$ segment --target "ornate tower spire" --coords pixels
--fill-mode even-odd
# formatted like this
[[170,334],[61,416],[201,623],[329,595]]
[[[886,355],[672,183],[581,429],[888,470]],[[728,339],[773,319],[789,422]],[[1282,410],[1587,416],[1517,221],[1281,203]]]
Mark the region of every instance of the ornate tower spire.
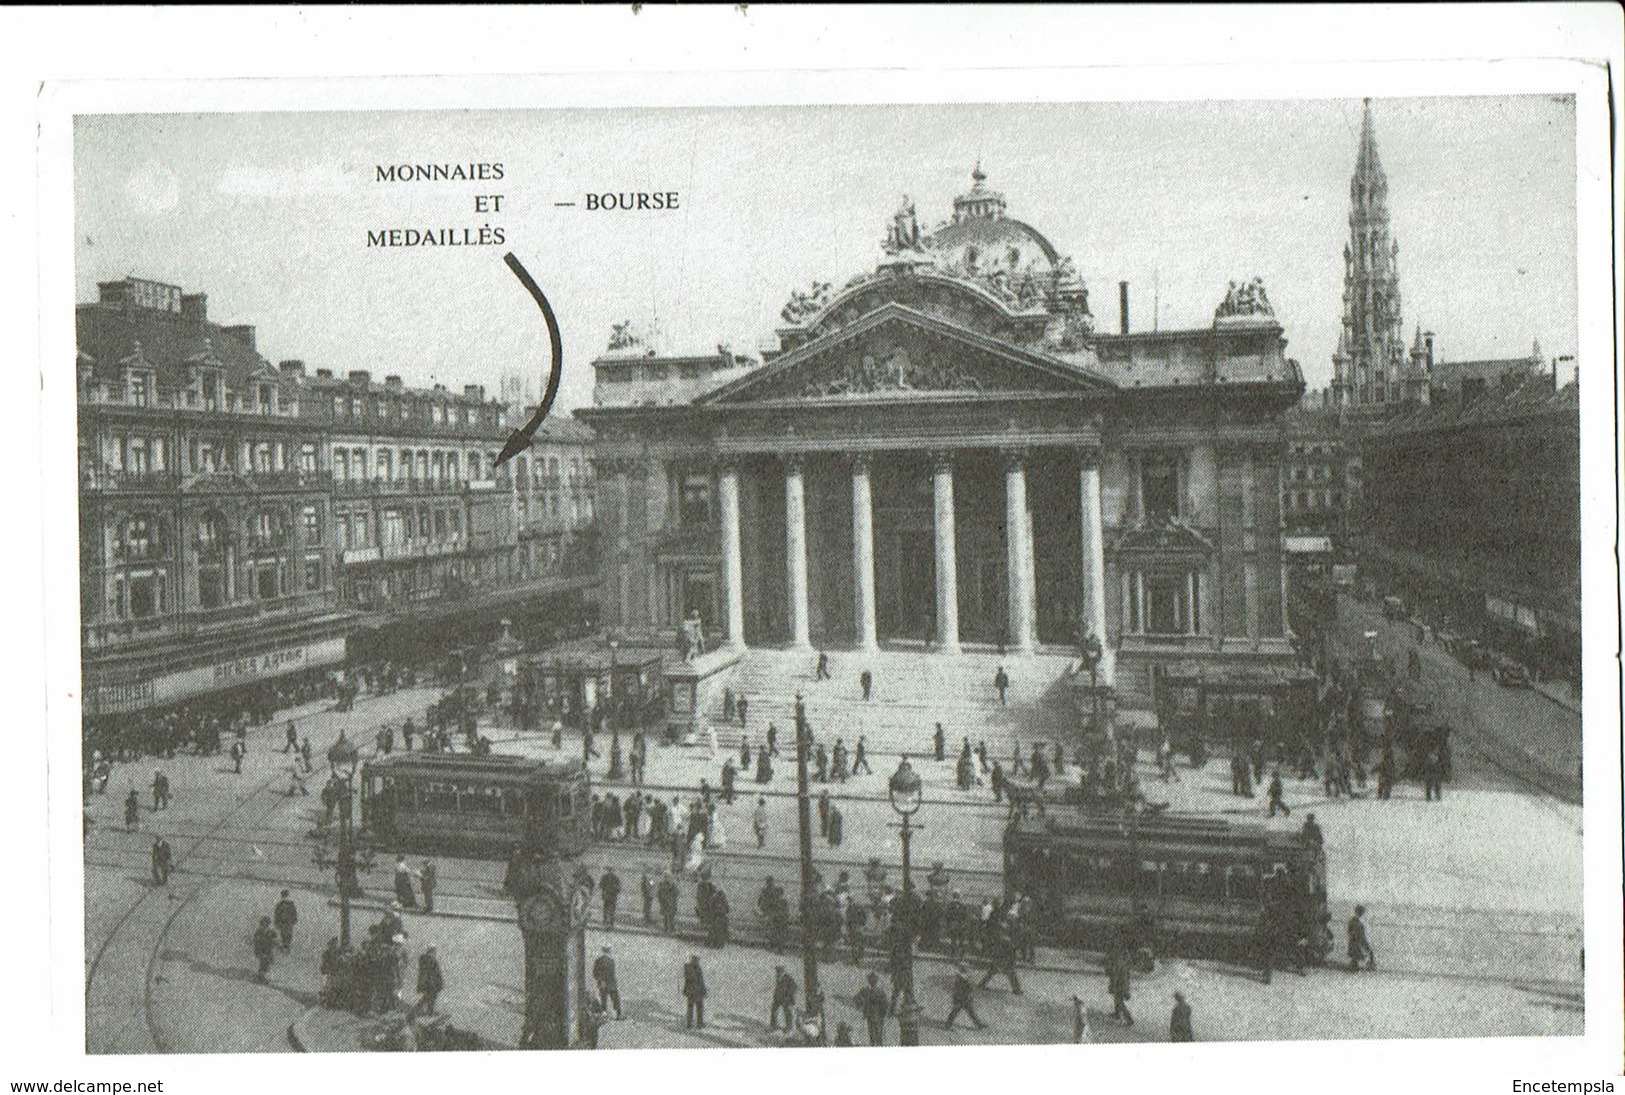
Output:
[[1397,266],[1398,244],[1391,238],[1387,200],[1387,179],[1380,161],[1372,121],[1370,99],[1364,101],[1360,139],[1355,169],[1350,182],[1349,241],[1344,251],[1345,281],[1343,300],[1343,327],[1334,364],[1334,388],[1338,403],[1349,406],[1379,405],[1404,399],[1406,391],[1407,357],[1402,330],[1402,315]]

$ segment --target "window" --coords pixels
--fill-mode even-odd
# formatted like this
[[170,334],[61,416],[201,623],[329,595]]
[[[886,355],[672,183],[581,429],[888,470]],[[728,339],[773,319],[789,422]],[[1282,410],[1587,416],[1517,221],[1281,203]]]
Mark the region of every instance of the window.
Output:
[[143,438],[131,438],[129,445],[129,457],[127,471],[136,474],[146,474],[152,470],[152,460],[148,441]]
[[337,449],[334,453],[336,477],[341,481],[348,481],[350,477],[350,459],[347,450]]
[[272,410],[272,388],[264,383],[256,386],[257,401],[259,412],[263,414],[269,414]]
[[260,511],[255,513],[253,525],[253,544],[258,547],[278,546],[282,541],[284,532],[282,515],[274,511]]
[[320,591],[322,584],[322,561],[319,556],[306,557],[304,571],[306,591]]
[[219,380],[213,373],[206,373],[201,379],[201,394],[204,407],[209,410],[214,410],[218,408],[219,398]]
[[222,521],[218,514],[210,512],[201,516],[197,526],[197,546],[200,553],[207,553],[220,546],[222,534]]
[[303,444],[300,453],[300,468],[302,472],[314,474],[318,469],[317,452],[315,444]]
[[134,406],[145,407],[150,406],[152,399],[152,381],[149,373],[143,372],[131,372],[129,379],[129,391],[130,401]]
[[343,416],[344,408],[344,401],[342,396],[334,396],[332,402],[332,416],[336,420]]
[[707,526],[710,521],[710,509],[711,487],[709,477],[701,474],[688,474],[683,476],[680,484],[679,513],[680,523],[687,528],[699,528]]
[[390,479],[392,471],[391,451],[386,449],[378,449],[376,463],[376,474],[381,479]]
[[446,512],[442,511],[435,511],[433,519],[433,531],[435,540],[444,540],[446,536],[447,528]]
[[153,557],[157,552],[158,541],[155,522],[148,515],[140,515],[132,518],[126,523],[124,535],[124,544],[127,557],[140,559]]
[[270,444],[262,443],[254,447],[254,470],[259,473],[268,473],[273,470],[272,461],[272,449]]
[[321,538],[320,517],[317,507],[313,504],[302,506],[302,519],[304,534],[304,543],[309,544],[318,544]]
[[1200,630],[1201,576],[1193,572],[1183,574],[1133,572],[1128,577],[1128,621],[1131,632],[1158,635],[1196,634]]
[[273,564],[257,567],[254,571],[254,587],[257,598],[264,600],[276,598],[277,594],[277,566]]
[[1155,521],[1178,517],[1180,510],[1180,466],[1177,460],[1165,458],[1147,458],[1141,465],[1141,495],[1143,517]]
[[430,409],[430,421],[435,424],[440,424],[443,419],[443,407],[439,404],[431,404]]

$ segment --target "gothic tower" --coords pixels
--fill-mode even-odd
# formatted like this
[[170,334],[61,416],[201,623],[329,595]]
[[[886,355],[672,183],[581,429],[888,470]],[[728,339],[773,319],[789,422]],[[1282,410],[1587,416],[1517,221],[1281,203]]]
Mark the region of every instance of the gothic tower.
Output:
[[1374,407],[1404,400],[1408,391],[1427,390],[1421,378],[1412,376],[1402,332],[1401,302],[1397,266],[1398,244],[1391,238],[1387,200],[1387,180],[1380,162],[1373,131],[1370,100],[1365,99],[1357,161],[1350,185],[1349,240],[1344,249],[1345,267],[1342,328],[1334,361],[1333,387],[1336,404],[1346,407]]

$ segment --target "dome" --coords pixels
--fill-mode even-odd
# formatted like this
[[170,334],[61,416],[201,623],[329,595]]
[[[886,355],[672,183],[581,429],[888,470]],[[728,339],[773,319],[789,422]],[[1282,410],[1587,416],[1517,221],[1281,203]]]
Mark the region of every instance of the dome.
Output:
[[1030,272],[1047,274],[1054,271],[1060,260],[1058,252],[1045,237],[1030,225],[1006,215],[1006,204],[1003,194],[986,187],[986,176],[978,165],[972,176],[972,190],[955,199],[953,220],[937,227],[923,243],[944,269],[961,269],[973,275],[985,275],[1000,270],[1014,274]]

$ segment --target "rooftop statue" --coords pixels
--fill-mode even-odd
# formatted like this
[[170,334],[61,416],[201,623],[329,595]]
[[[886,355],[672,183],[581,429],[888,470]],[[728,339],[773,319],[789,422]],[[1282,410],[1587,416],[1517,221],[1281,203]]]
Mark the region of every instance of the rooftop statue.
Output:
[[914,204],[905,196],[902,204],[894,214],[887,235],[884,248],[888,254],[897,254],[904,251],[918,251],[922,250],[920,229]]
[[814,280],[808,290],[794,290],[780,314],[783,321],[790,324],[799,325],[818,312],[825,306],[831,295],[832,283]]
[[1234,281],[1229,282],[1225,297],[1215,313],[1215,319],[1255,316],[1273,318],[1274,314],[1260,277],[1255,277],[1249,282],[1239,285]]

